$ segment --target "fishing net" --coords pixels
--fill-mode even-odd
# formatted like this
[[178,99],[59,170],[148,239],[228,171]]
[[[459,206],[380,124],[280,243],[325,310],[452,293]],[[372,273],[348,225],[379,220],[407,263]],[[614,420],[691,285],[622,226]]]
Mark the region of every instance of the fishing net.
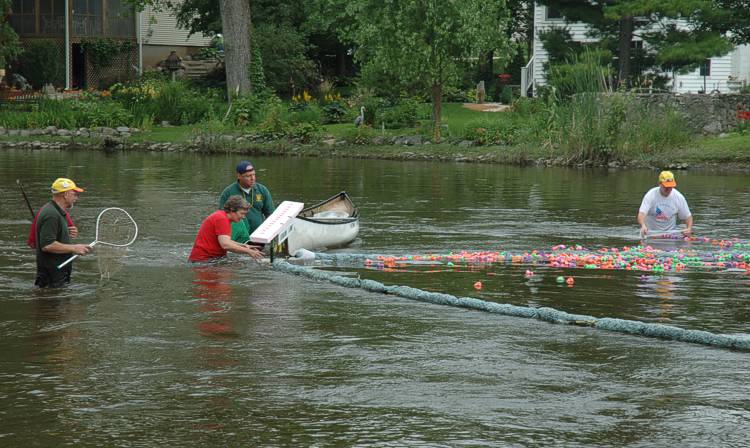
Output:
[[101,279],[108,279],[122,268],[122,262],[128,246],[134,242],[137,236],[137,225],[131,216],[124,210],[117,208],[108,208],[101,212],[97,220],[96,241],[97,245],[95,251],[99,271]]
[[[120,208],[110,207],[101,211],[97,218],[95,240],[88,246],[95,249],[99,271],[101,278],[109,278],[122,267],[122,260],[129,246],[136,240],[138,232],[137,224],[127,211]],[[78,256],[74,255],[57,267],[63,267]]]

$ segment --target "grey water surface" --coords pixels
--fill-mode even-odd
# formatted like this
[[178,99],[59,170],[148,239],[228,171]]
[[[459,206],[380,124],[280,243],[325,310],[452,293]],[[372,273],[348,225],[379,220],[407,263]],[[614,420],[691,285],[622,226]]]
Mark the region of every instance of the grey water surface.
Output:
[[[220,190],[231,181],[238,156],[148,153],[115,153],[8,150],[0,151],[0,185],[4,194],[0,219],[0,447],[263,446],[622,446],[741,447],[750,444],[750,354],[439,306],[297,278],[236,256],[217,266],[192,267],[185,262],[201,219],[214,210]],[[657,171],[526,168],[475,164],[253,157],[259,180],[270,188],[276,201],[293,200],[311,204],[346,189],[361,210],[361,234],[351,246],[337,251],[373,254],[423,254],[467,250],[546,250],[559,243],[590,248],[637,245],[635,215],[644,192],[656,182]],[[378,281],[523,306],[545,306],[576,313],[660,323],[727,334],[750,334],[750,277],[743,272],[703,271],[658,276],[625,271],[576,270],[535,267],[532,279],[523,277],[528,266],[497,265],[463,269],[419,268],[389,271],[353,266],[346,273]],[[75,261],[73,285],[60,291],[34,290],[34,253],[24,245],[31,217],[14,180],[21,179],[35,208],[48,199],[49,184],[59,176],[70,177],[86,189],[72,213],[84,243],[93,240],[97,212],[110,205],[128,209],[139,224],[140,236],[108,280],[102,279],[96,255]],[[694,171],[676,172],[678,189],[685,194],[695,217],[696,233],[714,238],[749,238],[750,186],[747,174]],[[573,288],[555,282],[558,275],[575,276]],[[481,292],[471,285],[483,281]]]

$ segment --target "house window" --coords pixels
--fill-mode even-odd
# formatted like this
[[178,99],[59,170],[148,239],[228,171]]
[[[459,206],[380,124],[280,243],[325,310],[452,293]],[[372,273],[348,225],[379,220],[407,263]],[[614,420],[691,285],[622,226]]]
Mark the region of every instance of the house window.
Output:
[[35,0],[12,0],[10,22],[15,31],[20,35],[32,35],[36,33]]
[[40,27],[39,34],[47,36],[58,36],[64,34],[65,4],[65,0],[40,0]]
[[74,0],[73,5],[73,31],[76,36],[101,36],[102,32],[102,0]]
[[133,8],[128,3],[123,0],[110,0],[106,3],[108,8],[107,15],[107,35],[115,37],[135,37],[135,16]]
[[556,8],[547,6],[546,9],[546,18],[549,19],[563,19],[563,16],[560,10]]

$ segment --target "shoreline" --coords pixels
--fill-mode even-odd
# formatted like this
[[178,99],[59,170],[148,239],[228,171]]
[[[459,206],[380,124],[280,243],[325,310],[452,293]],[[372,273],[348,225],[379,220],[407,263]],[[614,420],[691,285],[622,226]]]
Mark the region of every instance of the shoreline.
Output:
[[618,160],[606,162],[589,161],[575,162],[548,149],[523,146],[484,146],[472,145],[465,141],[434,144],[428,141],[416,144],[412,143],[409,136],[397,137],[392,140],[407,143],[397,144],[384,141],[362,145],[331,139],[313,143],[306,143],[285,139],[257,141],[234,135],[220,135],[207,139],[197,139],[178,141],[149,140],[149,133],[141,133],[137,130],[128,130],[121,133],[105,133],[98,135],[77,136],[71,132],[64,135],[49,135],[39,132],[27,135],[0,135],[0,149],[55,150],[119,152],[155,152],[209,154],[240,154],[270,156],[377,159],[382,160],[496,164],[522,166],[536,166],[615,169],[644,168],[681,170],[694,169],[750,171],[750,144],[734,155],[722,148],[703,148],[699,145],[689,149],[680,149],[647,156],[638,156],[624,161]]

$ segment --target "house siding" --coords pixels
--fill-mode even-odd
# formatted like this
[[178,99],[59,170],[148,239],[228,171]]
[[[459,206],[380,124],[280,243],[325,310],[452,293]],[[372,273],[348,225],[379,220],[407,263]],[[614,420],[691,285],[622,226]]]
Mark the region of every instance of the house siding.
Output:
[[144,10],[141,25],[141,33],[144,45],[152,45],[190,47],[204,47],[210,45],[211,38],[198,34],[190,35],[189,30],[178,27],[176,18],[169,10],[163,11],[158,11],[149,6]]

